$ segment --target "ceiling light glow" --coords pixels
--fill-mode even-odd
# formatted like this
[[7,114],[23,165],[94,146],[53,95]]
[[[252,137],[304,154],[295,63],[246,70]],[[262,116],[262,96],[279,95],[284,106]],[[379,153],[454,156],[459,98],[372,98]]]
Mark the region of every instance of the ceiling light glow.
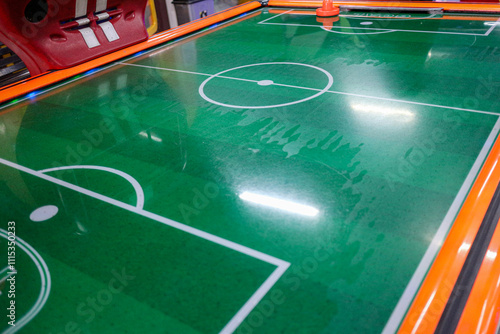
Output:
[[254,193],[246,191],[239,195],[240,198],[246,201],[286,211],[303,215],[312,217],[316,216],[320,212],[316,208],[309,206],[285,200],[264,195]]

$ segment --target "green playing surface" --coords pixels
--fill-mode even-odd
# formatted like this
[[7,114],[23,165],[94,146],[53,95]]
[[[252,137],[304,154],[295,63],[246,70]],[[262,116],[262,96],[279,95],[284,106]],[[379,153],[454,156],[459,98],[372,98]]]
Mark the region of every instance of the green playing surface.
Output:
[[[119,62],[6,105],[0,111],[0,251],[1,307],[4,313],[12,299],[16,304],[16,327],[27,333],[218,333],[390,333],[395,331],[448,231],[498,133],[500,58],[498,17],[446,15],[342,12],[338,22],[322,23],[307,13],[266,8]],[[14,221],[17,240],[14,273],[8,270],[8,221]],[[14,331],[4,314],[0,329]],[[15,277],[15,297],[9,297],[9,290]]]

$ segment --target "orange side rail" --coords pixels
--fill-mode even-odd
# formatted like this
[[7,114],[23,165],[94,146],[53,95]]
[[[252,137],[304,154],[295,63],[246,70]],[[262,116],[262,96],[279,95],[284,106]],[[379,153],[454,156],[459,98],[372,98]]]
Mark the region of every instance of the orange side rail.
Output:
[[456,219],[440,251],[428,273],[404,320],[401,325],[398,333],[419,333],[426,334],[434,332],[438,323],[468,254],[472,244],[495,192],[497,184],[500,180],[500,141],[497,139]]
[[148,40],[126,48],[67,69],[51,72],[10,85],[0,90],[0,103],[7,101],[54,83],[71,77],[122,58],[174,39],[231,18],[262,6],[258,1],[252,1],[206,17],[180,26],[152,36]]
[[500,314],[500,222],[498,222],[497,227],[494,233],[486,254],[479,271],[458,325],[455,333],[472,333],[495,334],[498,325]]
[[[496,13],[500,12],[500,5],[496,4],[476,3],[466,3],[432,2],[414,2],[410,1],[396,2],[361,1],[360,1],[333,1],[333,4],[337,6],[364,6],[393,8],[396,7],[419,8],[442,8],[446,11],[459,11],[482,12],[489,12]],[[322,1],[285,0],[269,0],[269,6],[284,7],[293,7],[314,8],[322,6]]]

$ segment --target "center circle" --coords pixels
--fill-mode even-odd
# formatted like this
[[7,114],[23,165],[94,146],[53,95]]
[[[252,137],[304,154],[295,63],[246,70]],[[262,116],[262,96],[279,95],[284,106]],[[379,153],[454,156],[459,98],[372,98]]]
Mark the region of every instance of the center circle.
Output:
[[[199,88],[198,92],[202,98],[211,103],[226,107],[240,109],[258,109],[280,107],[296,104],[310,100],[324,94],[333,85],[333,78],[330,73],[323,69],[312,65],[289,62],[270,62],[268,63],[260,63],[240,66],[225,70],[215,74],[203,81]],[[207,83],[208,83],[215,78],[220,77],[225,74],[224,79],[232,79],[225,73],[244,68],[260,66],[271,66],[273,65],[289,65],[306,67],[314,69],[323,73],[327,77],[328,81],[327,85],[323,89],[311,89],[319,92],[305,98],[285,103],[261,106],[246,106],[226,104],[212,99],[206,95],[204,90]],[[250,80],[246,80],[243,78],[235,78],[232,80],[240,80],[256,82],[259,85],[264,86],[273,85],[286,87],[290,88],[290,87],[299,89],[302,87],[293,86],[277,83],[271,80],[262,80],[258,81]],[[303,89],[309,90],[312,88],[303,87]]]

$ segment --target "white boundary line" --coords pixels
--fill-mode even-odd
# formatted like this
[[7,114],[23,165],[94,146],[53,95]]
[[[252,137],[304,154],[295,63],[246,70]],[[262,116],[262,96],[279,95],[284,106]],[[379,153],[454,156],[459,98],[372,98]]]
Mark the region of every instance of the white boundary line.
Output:
[[[409,30],[397,29],[375,28],[353,27],[346,27],[334,26],[331,28],[338,29],[347,29],[370,30],[376,30],[390,32],[410,32],[423,33],[438,34],[459,35],[482,36],[487,36],[493,30],[495,26],[492,26],[487,32],[483,34],[465,33],[445,32],[433,31]],[[262,21],[258,22],[258,24],[276,25],[293,26],[299,26],[321,28],[321,25],[296,24],[288,23],[271,23],[267,22],[279,16],[289,13],[294,9],[278,14],[271,17]],[[349,15],[338,15],[341,17],[364,18],[362,17],[357,17]],[[424,20],[432,17],[433,16],[425,18],[417,18]],[[370,17],[366,17],[367,21]]]
[[500,130],[500,116],[495,124],[465,180],[441,224],[433,238],[428,248],[399,300],[381,334],[388,334],[395,333],[399,327],[406,313],[430,267],[442,245],[447,234],[478,173],[492,146]]
[[122,171],[112,168],[100,166],[90,165],[76,165],[72,166],[65,166],[50,168],[38,171],[41,173],[47,173],[55,171],[65,170],[84,169],[98,170],[108,172],[119,176],[123,178],[129,182],[133,187],[135,191],[137,199],[136,202],[136,207],[139,209],[143,209],[145,199],[144,192],[141,186],[137,180],[128,174]]
[[[421,33],[438,34],[455,35],[478,36],[488,36],[485,34],[466,33],[446,32],[434,31],[412,30],[397,29],[375,28],[353,27],[349,27],[333,26],[334,29],[343,29],[366,30],[374,30],[383,31],[400,32]],[[310,27],[321,28],[321,25],[298,24],[284,23],[270,23],[266,22],[261,24],[268,25],[274,25],[291,26],[306,27]]]
[[239,326],[247,316],[256,306],[261,299],[260,295],[265,295],[269,289],[267,286],[271,286],[272,287],[275,283],[283,274],[287,269],[289,265],[287,267],[283,266],[276,268],[274,272],[270,275],[264,283],[252,296],[236,314],[226,326],[221,330],[220,334],[226,334],[233,333],[235,329]]
[[[440,108],[450,109],[454,110],[465,111],[475,113],[485,114],[498,116],[500,114],[494,112],[455,107],[432,104],[427,103],[410,101],[398,99],[388,98],[366,95],[336,91],[331,90],[327,90],[326,93],[328,93],[372,99],[393,102],[417,105]],[[148,68],[166,71],[177,72],[198,75],[210,77],[214,75],[208,74],[189,71],[186,71],[175,69],[156,67],[145,65],[125,63],[119,63],[122,65],[139,67]],[[320,92],[322,89],[311,88],[292,85],[282,84],[274,82],[272,85],[290,88],[294,88],[299,89],[316,91]],[[258,80],[252,80],[226,76],[216,76],[220,78],[235,80],[258,83]]]
[[[435,17],[440,14],[430,14],[430,16],[422,17],[398,17],[393,17],[387,16],[389,17],[376,16],[370,17],[372,16],[352,15],[347,14],[338,15],[341,17],[346,17],[354,19],[378,20],[402,21],[404,21],[411,20],[409,21],[418,20],[422,20],[431,18]],[[409,14],[402,14],[405,15],[411,15]]]
[[269,18],[262,21],[258,22],[258,24],[263,24],[263,23],[272,19],[291,12],[294,10],[292,9],[287,11],[286,11],[282,13],[275,15]]
[[5,274],[3,273],[7,273],[9,269],[9,266],[6,266],[6,267],[1,270],[0,270],[0,283],[4,281],[12,275],[8,274],[5,277],[1,277],[2,276]]
[[[368,16],[351,14],[339,14],[339,17],[345,17],[363,19],[379,20],[390,19],[391,21],[402,20],[421,20],[435,17],[441,14],[428,14],[431,16],[421,17],[403,17],[389,16],[385,17],[381,16],[376,16],[376,14],[373,16]],[[257,23],[259,24],[267,21],[278,16],[288,13],[293,11],[295,9],[292,9],[285,12],[286,13],[281,13],[270,18],[269,18]],[[302,12],[293,15],[302,15],[317,16],[314,10],[310,9],[310,13],[306,13]],[[408,14],[400,13],[403,15],[412,15]],[[396,13],[392,15],[397,15]]]
[[37,177],[96,199],[139,215],[188,233],[214,243],[268,263],[277,266],[274,271],[226,325],[223,330],[227,333],[234,331],[259,302],[275,284],[290,265],[290,263],[247,247],[211,234],[180,223],[172,220],[111,198],[78,186],[69,183],[35,170],[28,168],[7,160],[0,158],[0,164],[2,164]]
[[[16,236],[16,245],[26,253],[30,257],[37,267],[40,274],[41,284],[41,289],[38,297],[32,308],[16,322],[15,327],[10,326],[10,327],[2,332],[4,334],[9,334],[17,332],[37,315],[41,310],[45,304],[49,296],[51,289],[51,278],[49,270],[44,260],[36,250],[24,240]],[[0,229],[0,237],[8,239],[7,231]]]
[[489,35],[495,28],[498,24],[499,22],[500,24],[500,18],[494,23],[498,23],[497,24],[493,24],[488,30],[485,35],[485,36],[489,36]]
[[[321,26],[319,27],[329,33],[333,33],[351,35],[364,35],[381,34],[395,32],[395,30],[376,31],[368,32],[348,32],[333,30],[334,29],[328,30],[326,26]],[[328,26],[328,28],[334,28],[334,26]]]
[[397,99],[372,96],[359,94],[349,93],[334,91],[327,91],[330,93],[345,95],[350,96],[380,100],[385,101],[403,103],[417,105],[432,107],[448,109],[463,111],[482,114],[493,115],[498,116],[500,113],[494,112],[477,110],[464,108],[455,107],[439,105],[420,102],[409,101]]

